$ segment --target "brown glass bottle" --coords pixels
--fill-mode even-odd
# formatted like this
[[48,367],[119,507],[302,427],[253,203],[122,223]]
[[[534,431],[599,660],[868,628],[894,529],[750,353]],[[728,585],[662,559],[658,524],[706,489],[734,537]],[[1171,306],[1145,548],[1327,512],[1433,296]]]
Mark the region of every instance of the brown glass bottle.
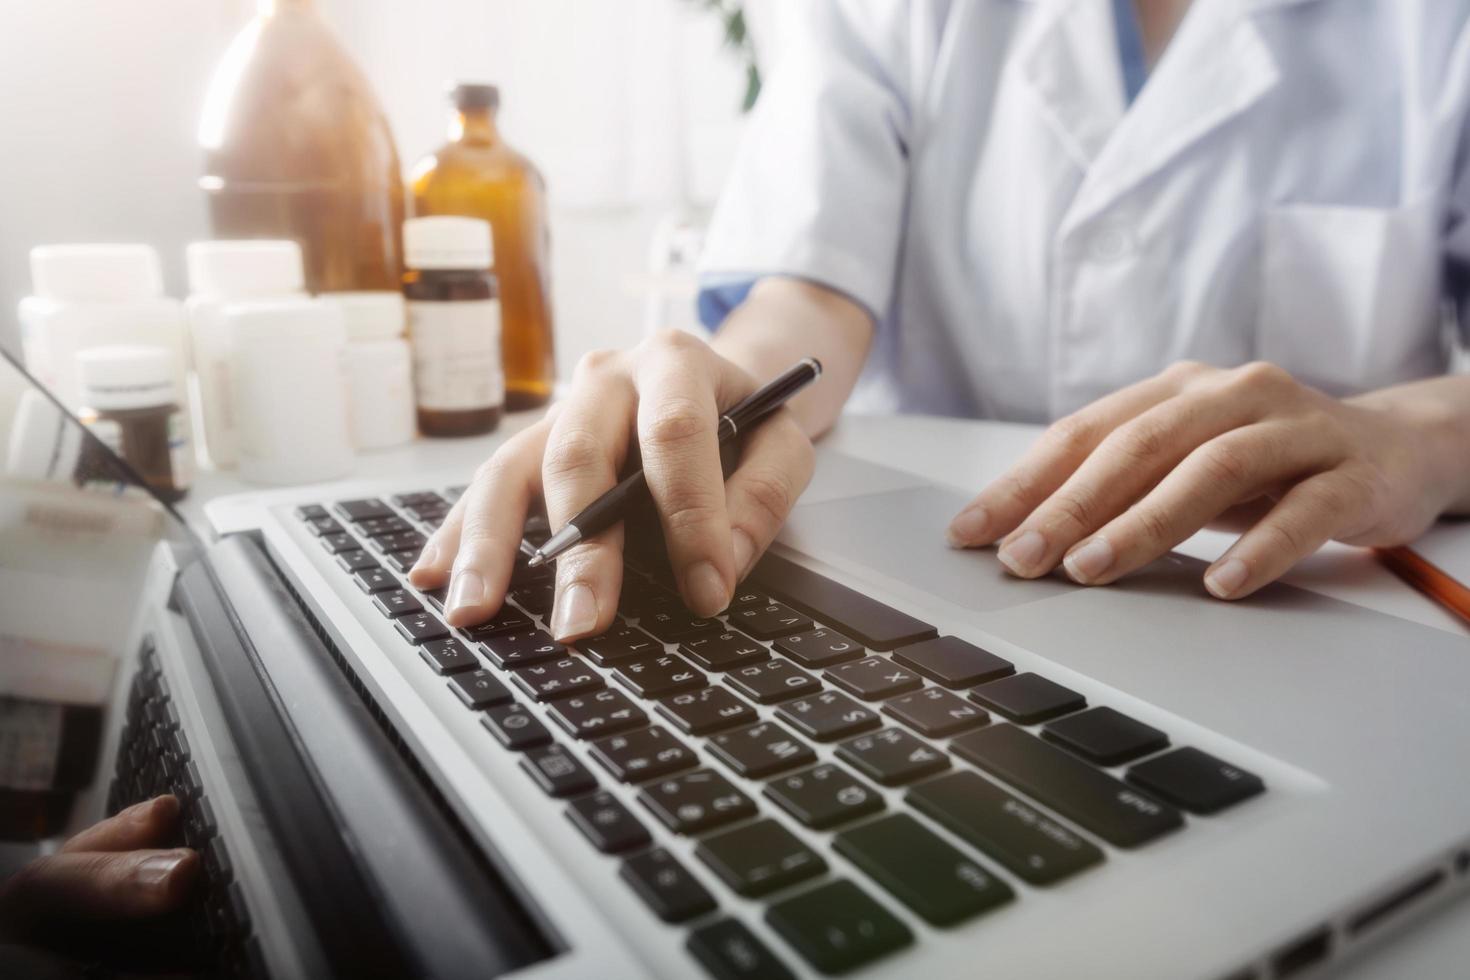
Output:
[[401,169],[388,123],[367,80],[318,13],[311,0],[258,0],[258,15],[225,52],[208,94],[198,137],[207,157],[201,185],[207,193],[215,238],[290,238],[302,246],[307,290],[312,292],[397,289],[401,272],[400,230],[404,215]]
[[497,277],[502,294],[504,317],[502,344],[506,382],[506,409],[518,410],[542,405],[550,399],[555,373],[549,280],[549,244],[544,181],[532,162],[502,139],[495,124],[500,96],[495,86],[462,84],[455,87],[451,96],[457,112],[450,124],[449,142],[415,165],[412,177],[412,207],[414,215],[462,215],[488,220],[493,230]]
[[491,270],[494,255],[489,227],[482,220],[456,216],[434,216],[411,219],[404,228],[408,269],[402,280],[407,309],[409,340],[412,348],[418,428],[425,436],[454,437],[486,434],[497,427],[504,411],[505,385],[501,359],[501,300],[496,277]]

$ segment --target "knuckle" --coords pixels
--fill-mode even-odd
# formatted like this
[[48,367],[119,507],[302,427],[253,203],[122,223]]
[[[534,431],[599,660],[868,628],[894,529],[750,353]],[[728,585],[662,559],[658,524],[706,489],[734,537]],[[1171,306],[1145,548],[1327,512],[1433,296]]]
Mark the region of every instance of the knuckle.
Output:
[[1264,539],[1267,549],[1280,554],[1299,555],[1306,549],[1306,536],[1296,522],[1285,518],[1279,518],[1265,522],[1258,527]]
[[693,440],[713,433],[714,427],[712,421],[691,398],[673,398],[665,400],[653,409],[642,427],[641,442],[656,448],[667,448],[680,446]]
[[1098,424],[1082,413],[1074,413],[1058,420],[1048,429],[1047,436],[1058,448],[1070,454],[1087,452],[1097,442]]
[[1251,390],[1278,390],[1289,386],[1294,383],[1290,374],[1284,369],[1270,361],[1253,361],[1236,368],[1232,373],[1233,381],[1243,388]]
[[1136,508],[1134,519],[1144,540],[1155,546],[1167,546],[1172,543],[1173,529],[1165,514],[1157,508],[1150,506]]
[[1076,488],[1064,491],[1059,491],[1047,505],[1066,522],[1080,528],[1090,528],[1094,526],[1096,507],[1095,501],[1088,492]]
[[722,512],[722,505],[709,495],[697,492],[683,492],[674,499],[666,501],[662,509],[662,519],[666,532],[673,537],[683,537],[700,532],[718,518]]
[[763,468],[749,473],[744,479],[744,492],[762,513],[770,527],[774,528],[784,522],[794,504],[796,495],[789,476],[783,471],[772,468]]
[[542,464],[543,475],[548,481],[583,473],[599,467],[607,460],[607,454],[601,442],[594,433],[587,429],[574,426],[568,426],[555,434],[554,438],[548,441]]
[[1164,424],[1153,419],[1141,418],[1130,423],[1110,437],[1112,447],[1135,462],[1151,462],[1163,454],[1168,444],[1169,428]]
[[1169,365],[1163,373],[1166,378],[1181,383],[1189,381],[1208,373],[1212,370],[1209,366],[1199,361],[1186,359],[1176,361]]
[[997,504],[1009,511],[1027,509],[1031,497],[1029,485],[1020,478],[1012,474],[1006,474],[996,480],[989,490]]
[[684,352],[697,349],[704,345],[689,332],[675,328],[662,328],[652,335],[647,342],[650,349],[674,352]]
[[579,359],[575,369],[574,377],[581,379],[605,372],[617,361],[620,353],[611,349],[594,349],[583,354]]
[[1199,462],[1206,479],[1213,483],[1235,486],[1248,482],[1255,468],[1250,455],[1234,441],[1217,439],[1200,449]]

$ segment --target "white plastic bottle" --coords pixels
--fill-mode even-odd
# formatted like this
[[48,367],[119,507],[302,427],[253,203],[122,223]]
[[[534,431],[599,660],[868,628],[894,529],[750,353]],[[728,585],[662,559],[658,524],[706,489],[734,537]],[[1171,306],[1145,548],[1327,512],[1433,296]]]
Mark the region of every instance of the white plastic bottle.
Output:
[[302,254],[298,244],[288,240],[197,241],[186,248],[190,295],[186,305],[198,411],[208,457],[216,469],[236,466],[237,454],[230,379],[221,313],[225,306],[247,300],[305,298]]
[[343,365],[346,337],[339,308],[333,303],[309,299],[260,301],[226,306],[221,313],[228,354],[240,474],[247,481],[277,486],[330,481],[350,474],[354,460],[347,417],[347,394]]
[[177,392],[185,393],[186,335],[183,304],[163,295],[162,271],[156,251],[144,244],[39,245],[30,252],[33,294],[19,303],[22,346],[28,370],[73,410],[79,407],[80,388],[76,354],[100,346],[135,345],[165,347],[171,354]]
[[406,319],[405,303],[401,293],[381,291],[326,293],[321,300],[335,303],[341,311],[347,336],[344,367],[347,381],[349,422],[355,447],[363,452],[401,446],[414,438],[416,431],[411,350],[404,334]]

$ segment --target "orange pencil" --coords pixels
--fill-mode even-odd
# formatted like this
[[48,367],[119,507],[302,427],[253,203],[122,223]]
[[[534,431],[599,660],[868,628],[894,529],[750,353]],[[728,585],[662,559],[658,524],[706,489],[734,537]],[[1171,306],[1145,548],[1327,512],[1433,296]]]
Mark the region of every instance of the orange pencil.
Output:
[[1470,587],[1457,580],[1407,546],[1375,549],[1377,556],[1392,571],[1405,582],[1467,621],[1470,621]]

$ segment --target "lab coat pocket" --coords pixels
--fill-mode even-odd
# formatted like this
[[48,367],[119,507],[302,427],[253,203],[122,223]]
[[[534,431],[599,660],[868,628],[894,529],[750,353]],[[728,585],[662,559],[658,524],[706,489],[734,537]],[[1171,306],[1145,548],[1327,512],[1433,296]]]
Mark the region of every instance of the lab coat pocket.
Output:
[[1256,356],[1284,367],[1301,380],[1339,396],[1441,372],[1446,365],[1441,326],[1441,205],[1433,194],[1407,206],[1385,209],[1342,206],[1296,205],[1271,209],[1265,215],[1262,248],[1263,274],[1256,347]]

